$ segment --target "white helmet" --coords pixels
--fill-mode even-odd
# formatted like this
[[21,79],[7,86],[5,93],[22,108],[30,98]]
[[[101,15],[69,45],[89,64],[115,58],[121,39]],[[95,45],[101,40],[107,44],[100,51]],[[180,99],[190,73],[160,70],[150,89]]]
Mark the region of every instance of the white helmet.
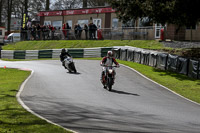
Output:
[[113,52],[112,51],[108,51],[107,54],[108,57],[113,57]]

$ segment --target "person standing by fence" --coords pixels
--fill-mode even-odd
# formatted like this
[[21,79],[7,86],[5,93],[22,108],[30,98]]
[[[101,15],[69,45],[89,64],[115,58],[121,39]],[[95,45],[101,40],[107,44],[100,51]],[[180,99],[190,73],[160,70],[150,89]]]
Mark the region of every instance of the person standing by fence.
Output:
[[62,30],[63,32],[64,40],[66,37],[66,24],[63,24]]
[[85,37],[86,40],[88,40],[88,28],[87,24],[84,24]]
[[37,24],[37,34],[39,41],[41,38],[40,37],[41,29],[40,24]]

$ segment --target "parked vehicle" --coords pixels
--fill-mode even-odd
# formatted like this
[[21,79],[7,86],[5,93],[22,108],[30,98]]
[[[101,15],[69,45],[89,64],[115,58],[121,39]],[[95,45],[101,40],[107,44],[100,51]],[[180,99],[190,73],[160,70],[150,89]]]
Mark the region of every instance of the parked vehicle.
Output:
[[73,61],[72,57],[66,56],[65,55],[64,62],[65,68],[69,70],[68,71],[71,73],[72,72],[77,73],[77,71],[75,67],[75,63]]
[[12,33],[8,35],[6,40],[4,40],[5,43],[14,42],[20,41],[20,33]]
[[112,89],[113,84],[114,86],[115,74],[115,68],[119,66],[103,66],[106,68],[105,73],[103,80],[105,80],[101,83],[103,84],[105,89],[109,88],[108,89],[110,92]]

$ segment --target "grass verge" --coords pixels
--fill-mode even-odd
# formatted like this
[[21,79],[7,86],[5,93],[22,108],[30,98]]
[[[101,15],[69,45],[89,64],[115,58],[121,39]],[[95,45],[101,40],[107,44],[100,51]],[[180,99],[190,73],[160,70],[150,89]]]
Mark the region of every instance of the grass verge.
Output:
[[132,62],[118,60],[119,63],[123,64],[132,68],[136,70],[141,73],[147,77],[164,86],[181,95],[189,99],[198,103],[200,103],[200,80],[190,78],[185,75],[180,74],[167,71],[159,70],[152,67],[136,63]]
[[49,41],[24,41],[18,42],[14,44],[10,44],[3,46],[3,50],[35,50],[48,49],[52,49],[71,48],[88,48],[99,47],[103,47],[122,46],[130,46],[147,49],[152,49],[156,50],[161,49],[167,49],[169,48],[164,48],[163,44],[157,41],[153,40],[130,40],[132,41],[126,40],[121,41],[119,40],[105,40],[101,41],[87,40],[61,40],[57,41],[55,40],[51,40]]
[[59,127],[51,124],[35,116],[28,112],[24,109],[22,107],[18,102],[16,98],[16,94],[22,83],[30,74],[30,72],[29,71],[25,71],[14,69],[6,69],[0,68],[0,119],[0,132],[3,133],[26,133],[24,132],[33,133],[66,133],[67,131],[62,128]]

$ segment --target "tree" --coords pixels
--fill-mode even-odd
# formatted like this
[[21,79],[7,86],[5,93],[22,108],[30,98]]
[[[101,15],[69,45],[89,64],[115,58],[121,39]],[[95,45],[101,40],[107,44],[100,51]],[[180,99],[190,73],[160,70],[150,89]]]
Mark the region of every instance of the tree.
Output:
[[100,6],[105,6],[105,5],[108,0],[86,0],[88,1],[88,5],[91,7]]
[[87,6],[88,0],[83,0],[83,8],[87,8]]
[[192,0],[194,1],[188,0],[109,0],[109,2],[112,6],[117,12],[118,17],[124,22],[126,22],[132,19],[136,19],[142,17],[148,17],[154,21],[154,22],[163,24],[167,23],[176,24],[179,26],[196,24],[200,19],[200,14],[196,13],[199,12],[200,1],[198,0]]
[[52,9],[55,10],[60,10],[71,9],[83,7],[82,6],[83,3],[79,0],[56,0],[54,4],[52,5]]
[[45,10],[49,10],[50,2],[50,0],[46,0],[46,5]]
[[7,16],[8,14],[7,19],[7,30],[9,34],[10,31],[11,17],[12,11],[12,4],[13,0],[7,0]]
[[2,26],[2,14],[5,0],[0,0],[0,26]]

